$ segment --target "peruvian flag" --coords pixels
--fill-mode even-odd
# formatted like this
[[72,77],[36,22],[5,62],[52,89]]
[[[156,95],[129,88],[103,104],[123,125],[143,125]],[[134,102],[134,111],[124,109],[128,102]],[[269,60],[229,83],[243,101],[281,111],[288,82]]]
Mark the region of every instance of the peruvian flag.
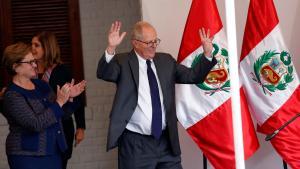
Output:
[[[214,37],[213,42],[214,49],[212,54],[217,59],[218,63],[210,72],[203,83],[195,85],[178,84],[176,87],[176,98],[177,118],[208,159],[213,166],[217,169],[230,169],[235,168],[235,158],[233,133],[232,114],[230,97],[229,62],[226,38],[222,23],[218,11],[215,0],[193,0],[186,24],[181,44],[178,58],[178,62],[188,67],[192,67],[196,64],[203,53],[203,50],[199,34],[199,28],[209,29],[212,37]],[[242,102],[242,114],[243,132],[245,159],[249,157],[256,151],[259,146],[258,142],[247,105],[244,101],[244,95],[241,95]]]
[[[285,46],[279,27],[279,22],[273,0],[251,0],[249,7],[247,21],[245,29],[240,63],[241,71],[241,78],[250,109],[258,122],[258,131],[267,134],[271,134],[297,115],[300,111],[300,95],[299,80],[294,66],[291,60],[292,55]],[[271,141],[272,145],[281,156],[293,169],[300,169],[300,119],[296,119],[280,131]]]

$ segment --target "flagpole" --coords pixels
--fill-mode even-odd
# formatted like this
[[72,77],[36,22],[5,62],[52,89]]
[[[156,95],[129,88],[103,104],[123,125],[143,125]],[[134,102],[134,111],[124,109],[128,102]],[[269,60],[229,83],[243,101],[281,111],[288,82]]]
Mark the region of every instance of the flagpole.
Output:
[[226,17],[227,25],[226,23],[227,31],[228,42],[229,62],[230,73],[231,93],[232,116],[233,125],[234,139],[235,161],[236,169],[245,169],[244,153],[243,142],[242,121],[241,116],[240,93],[239,91],[240,87],[239,82],[239,71],[238,69],[239,61],[237,53],[236,31],[235,12],[235,7],[234,0],[227,0],[225,1],[226,13]]
[[207,169],[207,159],[205,155],[203,153],[203,169]]
[[284,169],[288,169],[287,164],[283,159],[283,165]]

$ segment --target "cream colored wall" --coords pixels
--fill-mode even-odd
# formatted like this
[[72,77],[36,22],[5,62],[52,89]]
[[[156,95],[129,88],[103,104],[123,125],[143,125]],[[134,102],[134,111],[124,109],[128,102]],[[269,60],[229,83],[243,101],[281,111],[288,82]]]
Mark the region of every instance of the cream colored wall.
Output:
[[[158,36],[163,40],[158,50],[170,53],[177,59],[178,50],[180,45],[181,38],[185,24],[185,22],[192,0],[141,0],[142,4],[142,10],[143,20],[150,22],[157,28]],[[281,29],[287,46],[294,57],[293,60],[297,70],[300,72],[300,49],[297,41],[300,37],[299,33],[295,30],[300,30],[300,23],[296,13],[300,13],[300,0],[274,0],[280,21]],[[282,169],[282,164],[281,160],[269,143],[264,141],[264,135],[258,134],[260,141],[261,147],[257,153],[248,160],[246,162],[246,168],[253,169]],[[182,162],[184,169],[202,169],[202,156],[201,152],[193,142],[186,134],[183,128],[180,128],[180,136],[182,152]],[[236,8],[238,51],[239,54],[241,46],[248,8],[249,0],[236,0],[235,2]],[[224,0],[216,0],[222,20],[224,25],[226,25],[225,18],[225,7]]]

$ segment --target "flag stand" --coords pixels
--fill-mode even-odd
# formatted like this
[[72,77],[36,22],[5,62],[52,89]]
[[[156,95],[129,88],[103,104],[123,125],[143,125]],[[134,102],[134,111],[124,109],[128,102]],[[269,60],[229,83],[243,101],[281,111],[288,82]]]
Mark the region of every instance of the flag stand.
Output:
[[284,169],[288,169],[287,164],[283,159],[283,165]]
[[269,141],[270,140],[275,136],[283,129],[287,126],[292,122],[295,121],[299,116],[300,118],[300,113],[297,114],[292,118],[289,120],[278,129],[276,130],[272,133],[266,136],[265,141]]
[[207,169],[207,159],[203,153],[203,169]]

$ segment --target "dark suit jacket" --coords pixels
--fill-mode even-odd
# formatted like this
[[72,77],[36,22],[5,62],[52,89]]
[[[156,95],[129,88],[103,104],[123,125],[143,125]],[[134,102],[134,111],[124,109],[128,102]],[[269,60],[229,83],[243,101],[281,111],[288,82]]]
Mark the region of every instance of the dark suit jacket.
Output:
[[[129,53],[118,54],[107,64],[104,54],[98,64],[97,77],[106,81],[117,83],[117,89],[114,100],[112,109],[110,115],[110,122],[107,141],[107,150],[117,147],[119,138],[125,129],[137,105],[138,96],[139,74],[139,65],[137,57],[133,50]],[[156,53],[156,54],[153,60],[156,68],[158,79],[159,79],[163,95],[163,102],[166,113],[166,121],[168,134],[173,154],[178,155],[180,154],[180,150],[177,125],[177,121],[175,105],[175,83],[196,84],[204,81],[205,77],[216,63],[216,59],[214,57],[212,61],[207,60],[206,57],[201,57],[201,61],[196,65],[194,69],[188,68],[180,64],[177,64],[176,60],[170,55],[165,53]]]

